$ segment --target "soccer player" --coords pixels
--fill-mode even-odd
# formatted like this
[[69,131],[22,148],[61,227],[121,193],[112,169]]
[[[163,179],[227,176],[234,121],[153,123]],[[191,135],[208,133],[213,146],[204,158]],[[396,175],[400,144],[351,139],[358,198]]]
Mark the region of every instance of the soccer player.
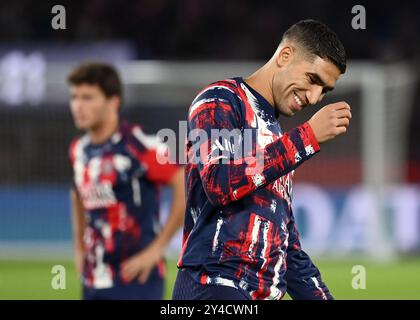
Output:
[[[324,106],[308,121],[288,132],[283,132],[277,118],[279,114],[289,117],[309,106],[320,102],[326,93],[334,89],[337,80],[346,68],[346,57],[344,48],[335,33],[322,23],[314,20],[304,20],[293,25],[285,32],[275,53],[265,65],[247,78],[234,78],[212,83],[201,91],[190,106],[188,117],[188,163],[186,169],[187,203],[182,250],[178,265],[179,270],[173,293],[173,299],[281,299],[287,291],[293,299],[333,299],[322,279],[319,271],[306,253],[302,250],[292,210],[292,180],[294,170],[320,150],[320,145],[346,132],[351,118],[350,106],[343,101]],[[249,140],[252,147],[239,160],[236,153],[248,147],[240,145]],[[222,130],[236,133],[240,136],[222,134]]]
[[[72,213],[76,270],[83,279],[83,299],[163,299],[165,266],[164,257],[165,250],[174,233],[182,226],[185,206],[184,170],[178,166],[169,164],[158,164],[157,155],[167,155],[168,149],[154,136],[146,135],[139,126],[119,121],[119,111],[121,107],[122,87],[118,74],[112,66],[99,63],[85,63],[76,68],[67,76],[70,87],[70,108],[76,127],[85,131],[84,135],[75,139],[70,146],[70,155],[74,176],[74,186],[71,192]],[[172,202],[168,219],[161,230],[159,222],[159,192],[163,184],[172,188]]]

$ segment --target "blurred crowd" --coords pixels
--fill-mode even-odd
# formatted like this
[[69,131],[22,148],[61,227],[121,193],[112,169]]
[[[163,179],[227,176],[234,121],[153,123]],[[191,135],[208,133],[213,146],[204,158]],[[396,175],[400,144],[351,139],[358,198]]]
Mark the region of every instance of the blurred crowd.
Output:
[[[415,1],[336,1],[332,0],[292,1],[162,0],[134,0],[120,1],[116,0],[66,1],[35,1],[16,0],[0,2],[0,40],[5,41],[94,41],[123,39],[132,42],[137,50],[138,58],[155,59],[265,59],[270,56],[277,44],[283,31],[291,24],[303,18],[311,18],[318,19],[326,23],[336,31],[345,44],[349,57],[353,59],[371,58],[386,61],[415,58],[420,56],[420,47],[418,39],[420,28],[420,3]],[[59,32],[51,32],[51,7],[59,3],[65,7],[67,29]],[[351,21],[354,15],[351,11],[354,5],[363,5],[366,10],[367,24],[365,30],[354,30],[351,26]]]

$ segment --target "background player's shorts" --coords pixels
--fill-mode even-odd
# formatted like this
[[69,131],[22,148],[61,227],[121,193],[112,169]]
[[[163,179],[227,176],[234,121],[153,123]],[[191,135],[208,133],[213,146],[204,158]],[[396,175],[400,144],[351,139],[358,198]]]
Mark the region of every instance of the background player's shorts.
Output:
[[250,300],[251,298],[248,293],[241,289],[238,289],[226,286],[216,285],[204,285],[195,281],[189,273],[188,269],[180,269],[178,272],[176,281],[174,287],[172,300]]
[[136,281],[126,284],[118,284],[112,288],[104,289],[100,289],[92,288],[84,286],[83,291],[83,299],[86,300],[163,300],[164,284],[164,280],[160,278],[149,279],[144,285]]

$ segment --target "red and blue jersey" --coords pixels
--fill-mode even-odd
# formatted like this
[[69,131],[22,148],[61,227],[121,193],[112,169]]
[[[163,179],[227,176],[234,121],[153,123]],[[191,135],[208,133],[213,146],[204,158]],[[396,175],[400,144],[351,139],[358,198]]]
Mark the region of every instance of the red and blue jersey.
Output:
[[[239,77],[210,84],[200,92],[191,105],[188,116],[186,184],[187,204],[181,256],[178,263],[178,268],[186,268],[194,277],[196,282],[234,287],[246,291],[252,299],[280,299],[287,291],[287,255],[292,259],[290,268],[297,271],[291,282],[298,282],[298,286],[310,280],[313,295],[323,295],[318,271],[300,248],[299,239],[292,212],[292,183],[294,170],[321,149],[309,124],[305,123],[284,134],[277,120],[276,109]],[[226,137],[211,134],[224,129],[230,132],[239,132],[239,138],[233,135]],[[239,160],[235,153],[242,149]],[[243,145],[248,140],[248,147]]]
[[[178,167],[170,164],[159,164],[157,160],[158,152],[163,154],[168,151],[163,144],[159,142],[156,136],[146,135],[139,126],[134,126],[123,122],[118,129],[108,140],[101,144],[93,144],[87,134],[74,140],[70,146],[70,157],[74,175],[74,186],[83,204],[86,214],[86,228],[84,234],[84,240],[86,252],[84,265],[83,278],[85,286],[95,288],[110,288],[123,282],[120,275],[120,263],[149,245],[159,232],[159,194],[160,186],[169,182]],[[164,265],[162,261],[154,272],[162,277]]]

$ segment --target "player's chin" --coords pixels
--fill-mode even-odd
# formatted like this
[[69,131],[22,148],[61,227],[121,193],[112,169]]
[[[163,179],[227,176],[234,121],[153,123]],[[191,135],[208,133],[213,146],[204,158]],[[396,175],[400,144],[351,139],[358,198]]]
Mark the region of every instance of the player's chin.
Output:
[[294,114],[290,106],[280,105],[282,106],[277,106],[277,111],[283,116],[288,117],[292,117]]
[[84,121],[76,120],[75,123],[76,128],[82,130],[88,130],[91,126],[88,122]]
[[284,108],[286,109],[281,111],[282,115],[284,115],[286,117],[290,117],[294,116],[296,112],[293,108],[294,107],[290,106],[286,108]]

